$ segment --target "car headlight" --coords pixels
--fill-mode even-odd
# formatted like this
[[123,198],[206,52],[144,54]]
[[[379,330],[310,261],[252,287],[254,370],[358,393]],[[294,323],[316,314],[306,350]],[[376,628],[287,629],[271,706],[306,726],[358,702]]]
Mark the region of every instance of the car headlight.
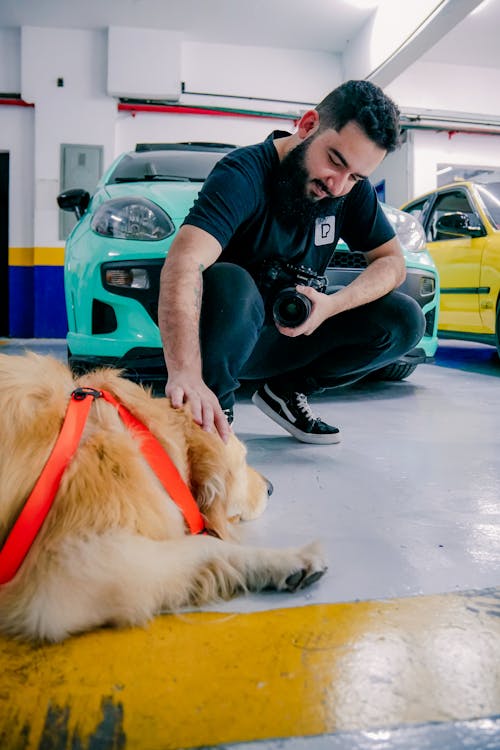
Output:
[[91,222],[91,229],[101,235],[118,239],[124,239],[154,241],[162,240],[171,235],[175,230],[173,223],[168,215],[158,206],[150,200],[140,197],[128,197],[112,199],[102,204],[96,211]]
[[419,253],[426,250],[426,238],[424,230],[421,224],[411,215],[397,209],[385,206],[384,210],[393,227],[404,250],[413,253]]

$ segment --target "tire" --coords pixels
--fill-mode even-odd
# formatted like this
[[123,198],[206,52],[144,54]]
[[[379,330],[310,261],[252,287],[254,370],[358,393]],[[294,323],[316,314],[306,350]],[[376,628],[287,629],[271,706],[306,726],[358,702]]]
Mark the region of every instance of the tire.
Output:
[[417,366],[414,364],[395,362],[371,373],[366,378],[372,380],[399,381],[403,380],[413,373]]
[[67,363],[73,375],[78,377],[83,375],[95,369],[95,364],[88,363],[90,364],[86,365],[86,363],[80,359],[74,359],[69,347],[67,347]]

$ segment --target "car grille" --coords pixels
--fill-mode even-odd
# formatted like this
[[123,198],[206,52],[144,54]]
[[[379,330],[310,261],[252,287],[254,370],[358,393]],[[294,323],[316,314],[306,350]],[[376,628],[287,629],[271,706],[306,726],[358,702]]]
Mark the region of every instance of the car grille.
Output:
[[329,263],[329,268],[340,268],[359,269],[363,269],[367,267],[367,262],[363,253],[358,251],[335,251]]
[[436,308],[434,307],[425,314],[425,320],[426,324],[425,329],[425,333],[424,335],[432,337],[434,334],[435,321],[436,313]]
[[115,311],[110,305],[96,299],[94,299],[92,305],[92,334],[104,334],[114,332],[117,328],[117,321]]

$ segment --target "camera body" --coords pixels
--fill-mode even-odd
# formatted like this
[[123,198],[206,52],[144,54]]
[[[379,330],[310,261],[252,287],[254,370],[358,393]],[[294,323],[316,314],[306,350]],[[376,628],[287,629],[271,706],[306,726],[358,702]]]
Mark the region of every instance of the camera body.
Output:
[[312,308],[312,303],[306,296],[296,291],[295,286],[299,284],[312,287],[320,292],[325,292],[328,284],[326,277],[317,275],[312,269],[302,265],[296,266],[289,263],[274,260],[264,264],[261,281],[261,287],[269,303],[274,321],[282,327],[294,328],[303,324],[309,316]]

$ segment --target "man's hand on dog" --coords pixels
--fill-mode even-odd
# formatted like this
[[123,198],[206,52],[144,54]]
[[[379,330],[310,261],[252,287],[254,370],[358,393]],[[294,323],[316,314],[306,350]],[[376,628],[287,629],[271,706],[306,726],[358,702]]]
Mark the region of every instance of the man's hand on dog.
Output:
[[189,404],[193,420],[208,432],[213,432],[214,426],[225,444],[228,440],[231,433],[231,428],[215,394],[211,391],[201,379],[190,377],[182,376],[169,376],[165,389],[166,396],[170,398],[171,403],[174,408],[179,408],[185,403]]

